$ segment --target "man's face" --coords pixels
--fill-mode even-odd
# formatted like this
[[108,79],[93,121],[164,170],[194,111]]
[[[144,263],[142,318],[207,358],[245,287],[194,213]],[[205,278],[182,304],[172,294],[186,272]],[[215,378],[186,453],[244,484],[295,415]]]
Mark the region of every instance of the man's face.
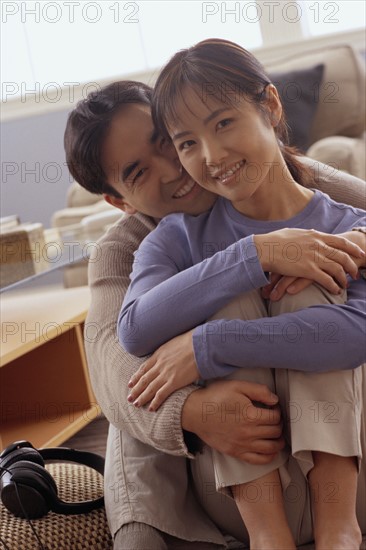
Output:
[[141,104],[131,104],[124,107],[114,116],[103,144],[101,152],[101,162],[109,184],[124,197],[120,199],[105,195],[105,199],[112,204],[130,214],[140,212],[153,217],[161,218],[168,214],[175,212],[181,212],[196,215],[209,209],[216,200],[216,195],[202,188],[182,169],[175,150],[173,146],[164,142],[156,133],[153,126],[149,107]]

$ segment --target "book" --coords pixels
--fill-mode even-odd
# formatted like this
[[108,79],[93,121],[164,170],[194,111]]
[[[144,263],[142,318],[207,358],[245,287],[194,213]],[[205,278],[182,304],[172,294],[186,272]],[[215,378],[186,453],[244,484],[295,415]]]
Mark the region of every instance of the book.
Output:
[[0,288],[1,288],[45,270],[48,268],[47,253],[45,246],[44,231],[42,223],[29,223],[15,224],[10,223],[0,224]]

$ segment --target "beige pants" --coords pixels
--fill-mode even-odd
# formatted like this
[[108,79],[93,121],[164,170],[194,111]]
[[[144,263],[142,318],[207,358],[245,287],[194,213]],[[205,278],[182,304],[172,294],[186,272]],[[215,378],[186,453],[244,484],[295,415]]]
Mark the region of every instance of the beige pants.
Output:
[[[227,487],[241,483],[248,483],[279,467],[283,486],[287,488],[291,481],[286,468],[281,467],[286,465],[290,451],[297,460],[305,477],[313,466],[312,451],[320,451],[342,456],[357,456],[360,464],[361,456],[360,427],[362,402],[361,387],[362,371],[360,367],[354,370],[329,372],[320,374],[283,369],[256,369],[238,368],[224,379],[250,381],[265,384],[279,396],[285,425],[285,436],[289,445],[272,463],[262,466],[246,464],[239,460],[220,453],[215,450],[211,450],[217,490],[231,494]],[[279,302],[269,302],[268,306],[257,290],[242,294],[214,315],[211,319],[236,319],[249,320],[291,312],[313,305],[324,304],[339,304],[345,302],[346,293],[336,297],[317,285],[312,285],[296,296],[285,295]],[[328,338],[334,328],[330,322]],[[256,490],[253,485],[252,492]]]

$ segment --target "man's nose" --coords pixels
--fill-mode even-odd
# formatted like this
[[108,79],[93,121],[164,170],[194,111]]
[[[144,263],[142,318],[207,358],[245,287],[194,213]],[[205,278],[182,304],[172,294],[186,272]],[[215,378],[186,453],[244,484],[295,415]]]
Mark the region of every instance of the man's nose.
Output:
[[157,159],[157,170],[160,175],[160,179],[162,183],[166,184],[177,180],[181,177],[182,173],[182,166],[179,160],[177,155],[165,155]]

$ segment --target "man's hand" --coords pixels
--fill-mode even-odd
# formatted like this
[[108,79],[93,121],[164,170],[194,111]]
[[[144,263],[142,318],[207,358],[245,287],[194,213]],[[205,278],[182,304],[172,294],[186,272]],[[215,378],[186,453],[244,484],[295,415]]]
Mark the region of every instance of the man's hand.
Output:
[[314,281],[309,279],[298,277],[283,276],[279,274],[275,273],[270,273],[270,283],[261,289],[261,294],[264,299],[269,299],[272,301],[277,301],[281,299],[286,293],[293,295],[297,294],[306,288],[314,283]]
[[[182,415],[182,428],[194,433],[209,446],[224,454],[235,457],[252,464],[266,464],[272,461],[285,444],[282,435],[282,427],[280,410],[277,404],[278,400],[265,385],[243,381],[230,381],[220,380],[212,383],[208,386],[191,393],[184,405]],[[265,408],[255,406],[252,402],[259,402],[271,407]]]
[[150,401],[149,410],[156,411],[169,395],[175,391],[197,380],[199,375],[194,355],[192,337],[193,329],[172,339],[158,348],[147,361],[146,360],[132,377],[128,385],[131,390],[128,396],[128,400],[138,407],[143,405]]

